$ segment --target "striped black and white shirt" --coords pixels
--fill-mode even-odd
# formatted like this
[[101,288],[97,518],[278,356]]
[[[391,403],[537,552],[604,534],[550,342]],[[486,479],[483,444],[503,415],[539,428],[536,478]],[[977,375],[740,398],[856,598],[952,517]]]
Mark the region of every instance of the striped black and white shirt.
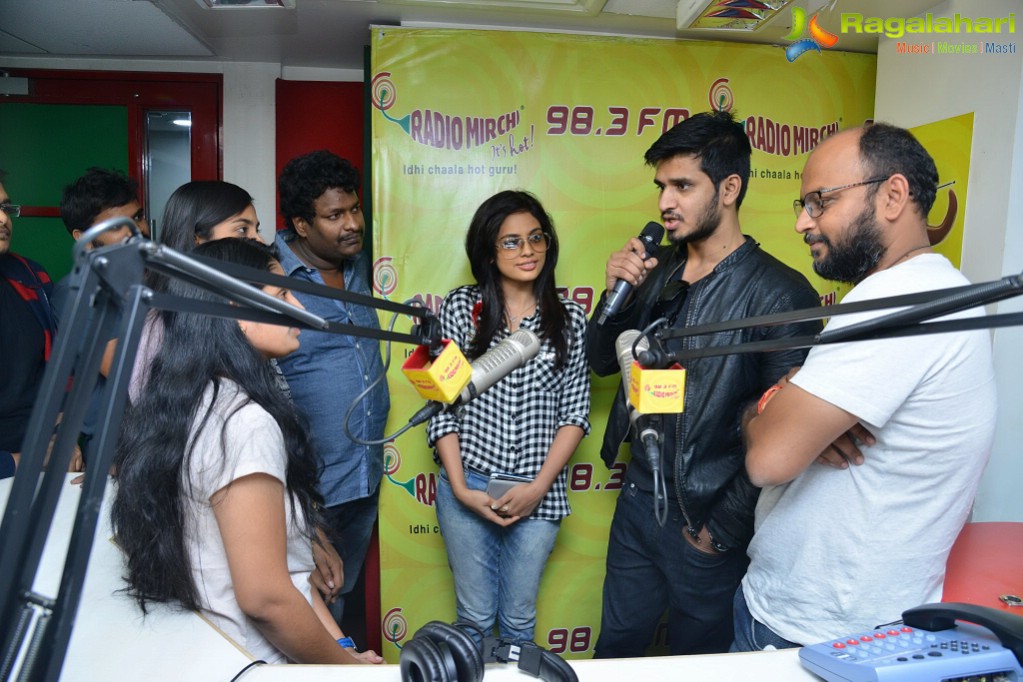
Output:
[[[590,404],[589,371],[585,356],[586,317],[581,305],[562,299],[567,315],[567,360],[560,370],[555,370],[555,349],[547,340],[543,341],[538,355],[462,407],[436,416],[430,422],[427,432],[430,447],[442,436],[452,433],[458,434],[463,466],[487,474],[497,471],[535,477],[546,459],[557,430],[566,425],[578,426],[587,434],[591,428],[588,419]],[[439,314],[444,335],[465,350],[477,330],[472,310],[481,300],[479,287],[470,285],[454,289],[445,299]],[[545,520],[558,520],[570,514],[566,487],[567,467],[560,474],[530,518]],[[520,322],[520,327],[539,333],[542,310],[538,310]],[[493,339],[492,348],[511,333],[507,327]]]

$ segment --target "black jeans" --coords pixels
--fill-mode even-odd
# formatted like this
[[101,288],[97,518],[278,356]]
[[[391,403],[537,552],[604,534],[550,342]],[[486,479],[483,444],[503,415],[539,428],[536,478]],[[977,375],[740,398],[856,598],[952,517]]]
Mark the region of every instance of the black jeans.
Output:
[[733,637],[732,603],[735,592],[749,561],[741,549],[713,555],[695,549],[684,538],[685,522],[677,503],[671,502],[671,514],[663,527],[657,526],[653,511],[653,495],[628,482],[620,494],[611,524],[603,596],[601,631],[595,649],[595,658],[619,658],[644,656],[666,607],[668,611],[668,643],[672,655],[727,652]]
[[344,614],[345,598],[352,590],[361,572],[372,535],[373,526],[377,519],[380,487],[368,497],[324,508],[324,519],[334,547],[343,562],[344,584],[335,602],[328,606],[336,621],[340,624]]

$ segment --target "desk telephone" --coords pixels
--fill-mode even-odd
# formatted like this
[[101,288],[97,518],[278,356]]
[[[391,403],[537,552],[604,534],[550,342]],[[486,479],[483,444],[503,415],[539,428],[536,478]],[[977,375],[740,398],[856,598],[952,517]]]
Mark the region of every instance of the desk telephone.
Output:
[[801,648],[799,654],[800,662],[808,670],[830,682],[1023,682],[1023,617],[1004,611],[965,603],[934,603],[913,608],[903,612],[903,622]]

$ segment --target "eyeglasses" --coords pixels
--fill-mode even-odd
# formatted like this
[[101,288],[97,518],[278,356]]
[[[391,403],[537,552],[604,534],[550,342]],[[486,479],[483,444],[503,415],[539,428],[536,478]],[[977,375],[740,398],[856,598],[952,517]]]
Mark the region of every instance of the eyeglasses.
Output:
[[518,256],[527,242],[532,250],[537,253],[543,253],[548,249],[550,241],[550,237],[547,233],[541,232],[536,232],[529,235],[524,239],[518,236],[507,237],[499,241],[496,246],[498,255],[503,258],[513,258]]
[[817,218],[824,212],[824,206],[822,200],[822,195],[860,186],[887,181],[888,177],[881,177],[836,187],[828,188],[808,193],[800,199],[794,200],[793,205],[794,212],[797,218],[804,209],[811,218]]
[[6,203],[2,203],[0,206],[0,212],[5,213],[8,217],[12,218],[16,218],[20,216],[22,206]]

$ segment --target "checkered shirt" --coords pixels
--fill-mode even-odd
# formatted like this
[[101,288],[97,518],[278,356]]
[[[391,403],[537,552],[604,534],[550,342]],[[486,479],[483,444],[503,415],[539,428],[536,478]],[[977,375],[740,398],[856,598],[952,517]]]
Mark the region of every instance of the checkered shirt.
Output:
[[[568,352],[567,361],[560,370],[554,370],[555,350],[545,339],[538,355],[462,407],[436,416],[430,422],[427,432],[430,447],[442,436],[453,432],[458,434],[463,466],[488,474],[495,471],[507,472],[534,477],[545,461],[556,431],[563,426],[575,424],[589,434],[590,426],[588,419],[590,404],[589,370],[585,357],[586,318],[582,307],[575,303],[561,299],[567,313]],[[465,351],[475,331],[473,308],[481,299],[479,287],[471,285],[455,289],[445,298],[440,314],[444,335]],[[530,518],[559,521],[571,512],[567,497],[567,466],[560,474]],[[538,333],[542,313],[540,309],[520,322],[521,327]],[[506,327],[494,340],[491,348],[510,334]]]

